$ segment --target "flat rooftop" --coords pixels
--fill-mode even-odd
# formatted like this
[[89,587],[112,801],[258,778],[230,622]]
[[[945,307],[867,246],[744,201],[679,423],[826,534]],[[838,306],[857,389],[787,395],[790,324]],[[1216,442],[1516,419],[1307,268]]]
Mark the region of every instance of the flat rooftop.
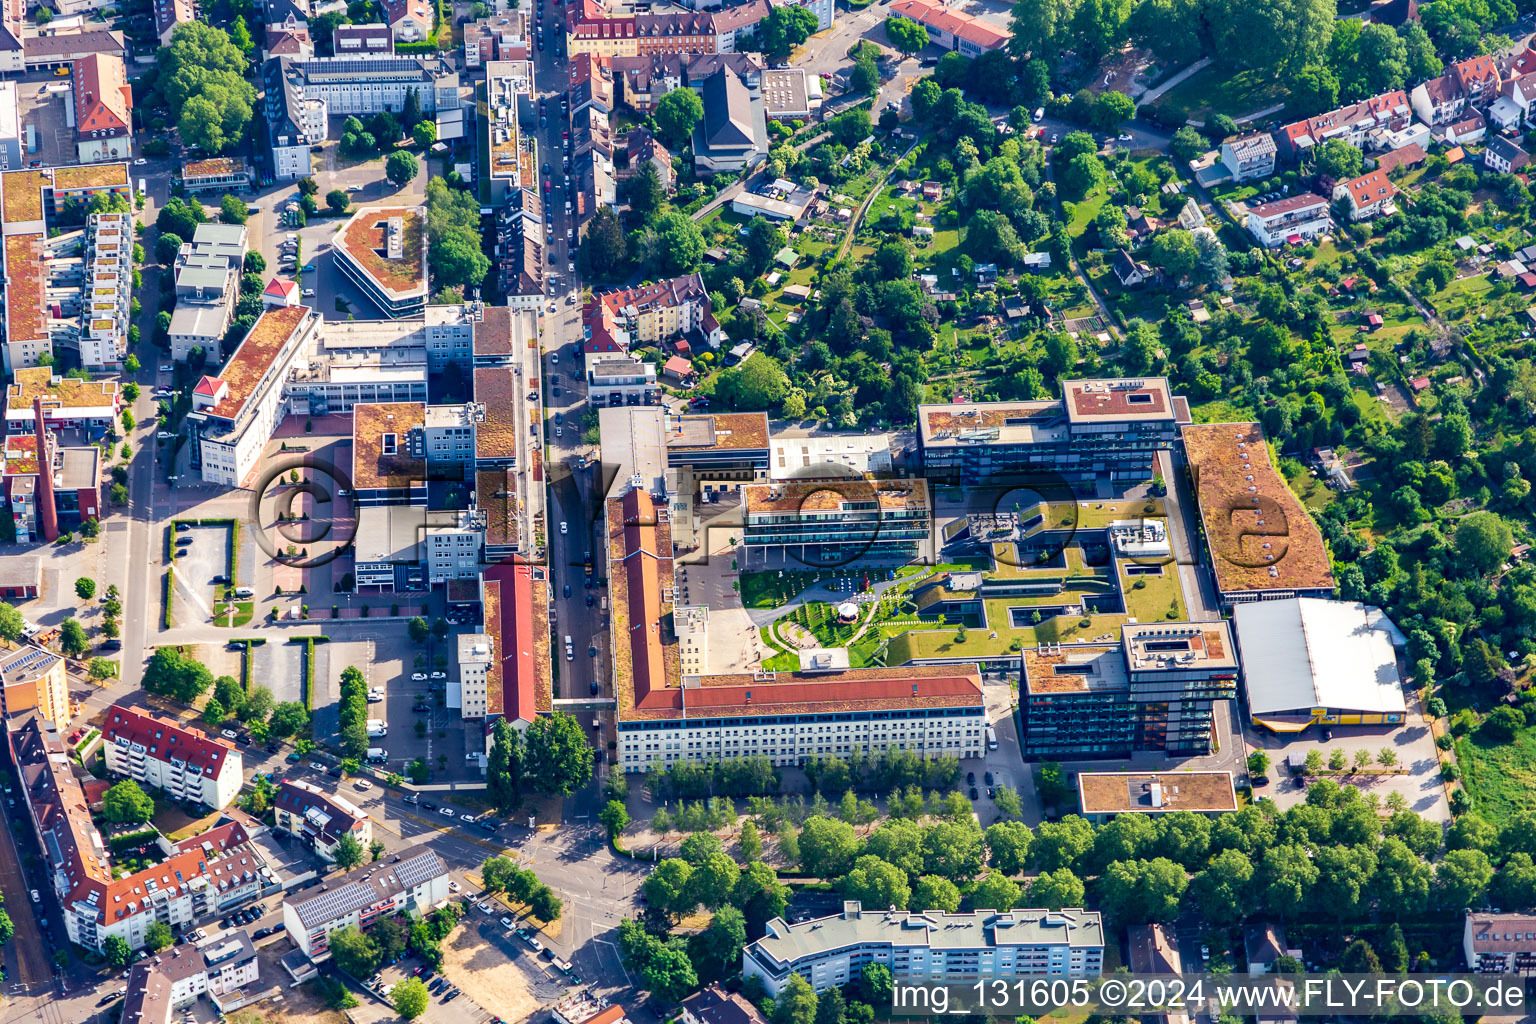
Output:
[[1184,426],[1183,437],[1219,591],[1224,595],[1280,590],[1332,590],[1334,583],[1329,556],[1319,528],[1275,468],[1261,428],[1252,422]]
[[1083,813],[1091,815],[1127,813],[1165,813],[1175,811],[1214,813],[1237,811],[1237,801],[1232,775],[1228,772],[1083,772],[1078,775],[1079,798]]
[[519,401],[526,401],[522,396],[523,383],[512,366],[478,367],[473,372],[474,401],[484,406],[484,420],[476,426],[475,440],[477,457],[481,459],[512,459],[518,454],[516,406]]
[[[336,248],[342,251],[387,294],[397,301],[425,295],[427,290],[426,251],[426,216],[424,207],[365,207],[357,212],[337,233]],[[401,233],[398,250],[392,252],[387,234],[390,223],[396,219],[400,221]]]
[[1047,645],[1036,648],[1027,648],[1022,652],[1026,692],[1032,694],[1111,692],[1129,689],[1123,651],[1119,646]]
[[952,403],[919,406],[919,426],[922,442],[927,447],[949,447],[980,443],[1035,444],[1064,441],[1069,437],[1062,403],[1058,401],[1020,401],[1016,402]]
[[1223,620],[1206,622],[1152,623],[1125,624],[1121,627],[1123,644],[1127,652],[1127,659],[1134,671],[1168,670],[1179,671],[1193,667],[1206,668],[1238,668],[1237,654],[1229,624]]
[[71,378],[54,378],[51,367],[18,368],[6,390],[7,414],[10,418],[32,418],[32,401],[39,397],[44,399],[45,413],[50,410],[71,410],[81,412],[88,410],[104,410],[107,416],[111,416],[119,399],[120,388],[116,381],[104,380],[82,380]]
[[684,451],[696,449],[767,449],[769,442],[767,413],[719,413],[669,417],[666,443],[670,451]]
[[1190,422],[1187,404],[1180,411],[1165,377],[1155,378],[1063,381],[1064,403],[1070,423],[1107,423],[1129,421],[1167,421]]
[[412,430],[421,428],[425,422],[425,403],[356,404],[353,410],[353,457],[352,482],[356,490],[407,490],[426,487],[426,460],[410,456],[408,435]]
[[743,486],[743,506],[747,515],[771,513],[795,513],[806,514],[841,511],[860,512],[870,503],[877,503],[882,511],[926,511],[931,508],[926,479],[915,478],[899,480],[837,479],[825,481],[748,484]]

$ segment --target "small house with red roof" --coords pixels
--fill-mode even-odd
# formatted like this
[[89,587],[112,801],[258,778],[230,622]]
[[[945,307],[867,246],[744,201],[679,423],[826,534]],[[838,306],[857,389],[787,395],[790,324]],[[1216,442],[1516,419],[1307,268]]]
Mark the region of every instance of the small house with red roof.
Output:
[[274,276],[262,293],[262,300],[265,307],[295,306],[299,303],[300,291],[297,283],[293,281],[287,281]]
[[205,733],[118,703],[107,709],[102,730],[106,763],[109,773],[127,777],[161,790],[178,799],[220,809],[234,801],[242,784],[242,756],[234,746],[222,739],[211,739]]
[[1412,379],[1409,383],[1410,389],[1415,393],[1419,393],[1429,388],[1431,384],[1430,380],[1426,375]]
[[692,363],[678,354],[669,358],[663,365],[663,375],[680,383],[689,383],[694,375]]
[[1350,210],[1351,221],[1360,221],[1395,212],[1393,201],[1398,193],[1398,187],[1389,180],[1385,172],[1377,169],[1357,178],[1337,183],[1331,196],[1335,201],[1347,200]]

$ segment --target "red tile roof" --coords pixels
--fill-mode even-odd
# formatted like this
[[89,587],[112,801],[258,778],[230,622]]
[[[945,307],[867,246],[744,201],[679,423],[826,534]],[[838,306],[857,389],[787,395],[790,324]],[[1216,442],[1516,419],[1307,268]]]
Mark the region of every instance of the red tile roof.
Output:
[[997,49],[1006,45],[1011,38],[1011,33],[1003,31],[977,17],[950,8],[933,0],[896,0],[891,5],[892,12],[922,24],[939,30],[983,49]]
[[75,62],[75,94],[77,114],[76,137],[85,139],[89,133],[105,132],[105,138],[126,133],[131,125],[132,98],[123,58],[95,52]]
[[103,729],[104,740],[114,742],[119,738],[144,746],[148,755],[162,761],[175,757],[182,759],[190,766],[199,768],[207,776],[215,776],[221,770],[227,755],[234,752],[234,748],[222,740],[211,739],[199,730],[184,728],[174,722],[142,714],[119,704],[108,709]]
[[1378,168],[1358,178],[1341,183],[1348,191],[1357,208],[1364,207],[1394,197],[1398,192],[1397,187],[1387,177],[1386,172]]
[[498,710],[510,720],[533,721],[537,713],[537,693],[544,682],[540,679],[536,659],[536,645],[543,642],[542,634],[536,636],[534,628],[534,585],[532,565],[509,559],[486,570],[484,579],[499,585],[498,622],[486,621],[486,629],[493,636],[495,656],[499,662],[501,689],[500,695],[488,695],[488,708],[493,714]]

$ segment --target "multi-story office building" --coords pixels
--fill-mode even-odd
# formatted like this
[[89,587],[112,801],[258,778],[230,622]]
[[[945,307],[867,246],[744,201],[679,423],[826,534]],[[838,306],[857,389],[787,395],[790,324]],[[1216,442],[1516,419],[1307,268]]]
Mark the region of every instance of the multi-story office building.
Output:
[[882,480],[851,478],[747,484],[742,488],[744,525],[742,537],[747,561],[772,557],[794,557],[808,564],[843,565],[851,559],[910,559],[931,548],[932,509],[925,479]]
[[185,191],[192,193],[211,191],[239,193],[250,187],[251,173],[246,161],[240,157],[218,157],[189,162],[183,165],[178,180]]
[[1119,646],[1049,645],[1023,651],[1020,713],[1026,759],[1085,759],[1125,757],[1138,750],[1153,750],[1181,756],[1199,756],[1210,752],[1214,703],[1236,698],[1238,662],[1229,627],[1223,622],[1132,624],[1122,626]]
[[483,718],[487,713],[489,686],[496,660],[492,638],[486,634],[461,634],[458,638],[458,672],[461,690],[461,713],[463,718]]
[[459,76],[437,57],[393,56],[344,56],[298,60],[288,57],[272,57],[263,65],[270,144],[275,176],[280,180],[291,180],[309,174],[309,147],[325,141],[329,117],[353,115],[364,116],[385,111],[402,112],[409,94],[414,93],[425,115],[459,108]]
[[1172,393],[1165,378],[1064,381],[1061,401],[962,403],[919,406],[919,448],[927,479],[960,486],[1008,477],[1058,479],[1077,485],[1106,479],[1111,485],[1126,486],[1149,479],[1156,451],[1170,449],[1178,438],[1180,425],[1191,421],[1187,400]]
[[66,727],[70,721],[70,700],[64,658],[40,647],[24,645],[0,654],[0,712],[9,717],[31,711],[60,728]]
[[464,510],[453,511],[441,510],[427,513],[425,529],[422,539],[428,583],[435,584],[454,579],[471,579],[479,576],[484,567],[483,554],[485,532],[483,516],[475,512]]
[[474,463],[476,448],[476,425],[485,419],[484,407],[473,402],[454,405],[430,405],[426,407],[426,419],[418,435],[413,435],[411,439],[413,450],[420,450],[427,460],[433,473],[440,479],[446,471],[457,469],[461,471]]
[[437,854],[419,845],[377,863],[361,866],[321,888],[290,895],[283,902],[283,923],[288,935],[304,954],[317,961],[329,958],[329,934],[343,927],[367,928],[380,919],[409,910],[421,916],[450,898],[448,867]]
[[199,468],[204,481],[234,487],[243,485],[284,413],[284,383],[296,359],[319,334],[325,321],[313,310],[302,306],[267,308],[216,376],[204,376],[194,388],[192,409],[187,418],[194,468]]
[[1225,607],[1247,602],[1307,597],[1331,598],[1335,587],[1331,560],[1320,530],[1273,463],[1261,427],[1256,423],[1185,425],[1182,435],[1216,587]]
[[108,709],[102,729],[104,755],[109,773],[126,776],[165,792],[176,799],[197,803],[220,810],[235,799],[242,783],[243,758],[236,748],[221,739],[211,739],[198,730],[183,728],[171,721],[153,717],[119,704]]
[[217,1008],[223,1010],[227,996],[230,1010],[242,1004],[239,998],[243,989],[259,981],[259,958],[247,932],[241,930],[223,933],[198,945],[190,942],[174,946],[147,960],[134,964],[129,970],[121,1020],[127,1024],[170,1024],[176,1012],[196,1001],[199,996],[207,995]]
[[596,406],[654,405],[660,398],[655,365],[633,356],[595,359],[588,361],[586,372],[588,401]]
[[272,805],[277,826],[309,842],[314,852],[328,863],[334,863],[336,846],[349,834],[363,849],[367,849],[373,838],[371,819],[351,802],[336,794],[331,794],[307,782],[283,779]]
[[1038,975],[1097,978],[1103,969],[1104,929],[1100,913],[1073,908],[1059,910],[1019,909],[1001,912],[985,908],[963,913],[863,910],[859,901],[846,901],[841,914],[793,924],[776,918],[768,922],[766,935],[743,949],[743,977],[760,979],[769,995],[779,995],[792,974],[799,974],[818,992],[856,982],[870,963],[884,965],[899,984],[973,984],[979,979],[1007,979]]
[[7,735],[26,808],[40,843],[35,851],[63,914],[69,941],[100,951],[109,937],[118,936],[135,949],[145,946],[147,929],[157,921],[178,930],[193,927],[195,921],[251,899],[269,883],[267,863],[238,823],[223,824],[177,843],[159,841],[163,861],[128,875],[115,871],[108,846],[94,824],[82,783],[54,725],[36,716],[12,723]]
[[424,207],[366,207],[357,211],[337,233],[334,248],[336,265],[386,317],[395,319],[424,313],[427,294],[426,238],[426,211]]
[[119,382],[109,380],[84,380],[54,375],[51,367],[34,367],[15,370],[12,382],[6,387],[5,428],[8,434],[34,434],[34,402],[41,398],[45,424],[49,429],[78,429],[88,437],[95,437],[111,425],[121,411],[122,397]]
[[424,452],[412,446],[412,436],[419,438],[425,424],[426,406],[421,402],[357,404],[353,409],[353,446],[352,484],[358,506],[362,508],[387,505],[425,506],[427,498],[427,465]]
[[768,418],[765,413],[707,413],[665,417],[665,463],[668,468],[688,471],[699,488],[705,491],[734,489],[744,482],[765,480],[768,476],[770,453]]

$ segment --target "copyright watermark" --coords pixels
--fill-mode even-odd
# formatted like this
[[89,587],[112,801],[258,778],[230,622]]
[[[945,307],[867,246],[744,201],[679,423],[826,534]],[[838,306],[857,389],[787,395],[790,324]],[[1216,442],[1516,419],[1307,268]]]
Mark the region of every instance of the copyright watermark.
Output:
[[253,485],[248,514],[258,546],[272,560],[299,569],[312,569],[331,563],[354,542],[357,533],[358,513],[352,481],[346,472],[332,462],[309,455],[295,455],[274,460]]

